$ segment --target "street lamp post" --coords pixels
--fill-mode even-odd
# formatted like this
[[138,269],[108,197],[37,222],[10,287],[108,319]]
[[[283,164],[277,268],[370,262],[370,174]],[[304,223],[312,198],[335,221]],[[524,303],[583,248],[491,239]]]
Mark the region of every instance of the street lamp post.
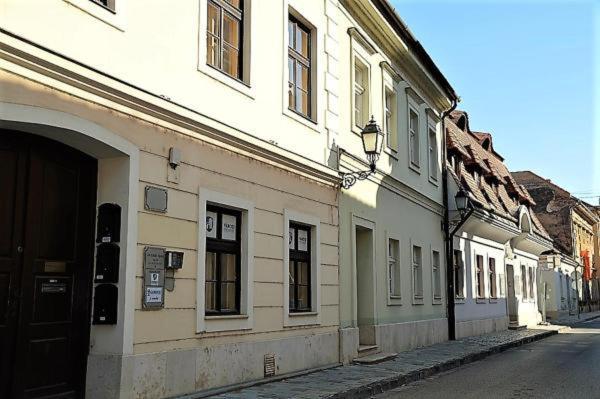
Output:
[[454,264],[454,258],[453,254],[454,250],[454,244],[453,239],[455,235],[469,218],[474,210],[470,203],[468,195],[461,187],[455,196],[456,209],[459,210],[460,218],[453,223],[453,227],[451,231],[447,230],[448,234],[446,247],[448,252],[446,257],[447,261],[447,306],[448,320],[449,340],[456,340],[455,309],[455,297]]
[[341,187],[345,189],[348,189],[355,184],[357,180],[364,180],[376,171],[376,163],[382,151],[383,139],[383,133],[381,129],[377,124],[372,115],[370,120],[361,131],[361,137],[364,151],[369,163],[369,170],[364,171],[348,172],[350,173],[339,172],[342,179]]

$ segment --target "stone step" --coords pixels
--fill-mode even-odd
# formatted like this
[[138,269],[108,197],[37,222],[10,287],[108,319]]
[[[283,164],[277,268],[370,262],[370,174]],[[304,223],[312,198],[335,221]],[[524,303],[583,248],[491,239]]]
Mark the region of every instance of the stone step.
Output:
[[378,352],[368,355],[359,357],[353,360],[354,363],[363,364],[372,364],[379,363],[384,361],[389,360],[397,356],[397,353]]
[[524,330],[528,327],[525,325],[519,325],[515,323],[510,323],[508,327],[509,330],[514,330],[521,331],[519,330]]
[[358,352],[358,358],[362,357],[379,352],[378,347],[377,345],[359,345]]

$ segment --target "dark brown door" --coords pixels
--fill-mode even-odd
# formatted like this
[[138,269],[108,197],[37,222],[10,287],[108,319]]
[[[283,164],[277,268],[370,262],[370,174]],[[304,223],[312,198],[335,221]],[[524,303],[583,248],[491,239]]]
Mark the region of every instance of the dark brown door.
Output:
[[0,131],[0,165],[9,165],[0,169],[0,293],[0,396],[17,398],[54,397],[83,397],[89,336],[90,304],[96,181],[96,161],[77,151],[51,141],[18,132]]

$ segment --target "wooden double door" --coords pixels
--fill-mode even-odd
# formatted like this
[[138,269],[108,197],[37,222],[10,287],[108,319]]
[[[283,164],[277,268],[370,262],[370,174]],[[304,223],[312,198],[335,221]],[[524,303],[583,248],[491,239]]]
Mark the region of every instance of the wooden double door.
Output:
[[85,375],[89,341],[93,260],[97,164],[95,160],[82,153],[53,141],[20,132],[0,130],[0,398],[76,398],[84,396]]

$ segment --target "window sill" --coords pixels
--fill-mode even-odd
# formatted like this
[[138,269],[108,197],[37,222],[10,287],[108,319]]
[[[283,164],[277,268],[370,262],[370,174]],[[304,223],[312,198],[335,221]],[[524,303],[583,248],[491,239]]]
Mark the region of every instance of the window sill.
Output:
[[390,306],[401,306],[402,304],[402,297],[400,296],[388,296],[387,305]]
[[88,0],[62,0],[80,10],[101,21],[121,31],[124,31],[124,11],[120,1],[115,2],[118,9],[114,10],[96,2]]
[[439,179],[434,178],[430,176],[429,177],[429,182],[433,185],[437,187],[439,187]]
[[322,133],[319,127],[318,121],[308,118],[292,110],[287,107],[283,108],[283,115],[305,126],[318,133]]
[[289,312],[288,315],[289,317],[296,318],[296,317],[299,318],[303,317],[316,316],[318,315],[318,312],[314,312],[313,311],[309,312]]
[[424,301],[423,297],[413,297],[413,305],[424,305]]
[[414,172],[420,175],[421,174],[421,170],[419,165],[417,165],[411,161],[409,163],[409,169],[410,169]]
[[230,76],[220,70],[213,67],[207,64],[204,59],[199,61],[198,71],[212,78],[218,82],[248,97],[248,98],[255,99],[255,92],[252,86],[247,83]]
[[399,159],[398,152],[390,147],[386,146],[383,151],[396,161],[400,160]]
[[208,321],[213,320],[231,320],[248,319],[249,315],[239,315],[235,314],[237,315],[219,315],[205,316],[204,319]]
[[477,298],[476,301],[477,304],[486,304],[488,302],[486,298]]
[[435,305],[441,305],[442,303],[442,298],[440,297],[434,297],[432,300],[432,304]]
[[455,299],[454,303],[457,304],[465,304],[466,302],[465,298],[463,297],[455,297]]
[[498,298],[496,297],[492,298],[489,298],[489,303],[496,303],[498,302]]

